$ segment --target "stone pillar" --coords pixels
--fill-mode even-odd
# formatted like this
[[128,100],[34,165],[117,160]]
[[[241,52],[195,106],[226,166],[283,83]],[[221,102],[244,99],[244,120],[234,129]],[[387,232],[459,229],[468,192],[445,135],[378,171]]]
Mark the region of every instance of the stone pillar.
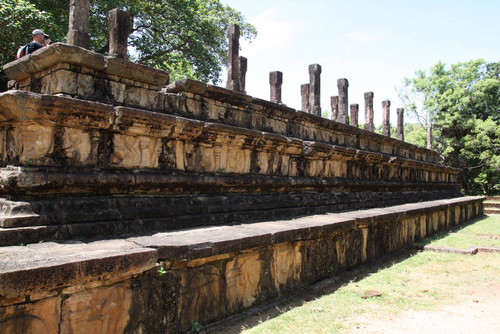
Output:
[[301,110],[304,112],[309,112],[309,99],[310,85],[308,84],[302,84],[301,87]]
[[109,12],[109,55],[113,57],[127,59],[127,54],[128,38],[131,28],[131,13],[118,9],[114,9]]
[[320,97],[320,82],[321,66],[318,64],[309,65],[309,75],[310,79],[309,90],[309,112],[317,116],[321,116]]
[[354,127],[358,127],[359,125],[358,120],[359,108],[359,104],[351,104],[350,107],[350,125]]
[[432,131],[433,133],[433,129],[432,122],[431,124],[429,120],[429,122],[427,126],[427,149],[432,150],[433,140]]
[[390,106],[391,104],[389,100],[384,100],[383,102],[382,100],[383,117],[383,121],[382,134],[385,136],[390,137]]
[[345,124],[349,124],[348,109],[348,88],[349,84],[347,79],[343,78],[337,80],[337,82],[339,98],[339,106],[338,111],[337,122],[339,122]]
[[229,27],[227,36],[228,36],[229,47],[228,54],[228,75],[226,87],[227,89],[237,91],[241,91],[239,86],[241,81],[239,77],[240,71],[239,47],[240,27],[236,24],[231,24]]
[[339,101],[339,97],[337,96],[331,96],[331,120],[336,121],[338,116]]
[[246,87],[246,83],[247,63],[247,58],[243,57],[239,57],[239,64],[238,62],[239,70],[239,91],[243,93],[246,93],[245,89]]
[[372,92],[366,92],[364,93],[365,105],[365,120],[364,129],[367,131],[374,132],[374,114],[373,103],[374,93]]
[[273,71],[275,72],[270,72],[269,80],[270,86],[270,101],[276,103],[282,103],[281,98],[282,98],[281,94],[281,90],[283,78],[283,76],[282,72],[278,71]]
[[84,48],[89,49],[90,45],[89,26],[89,0],[70,0],[69,15],[69,24],[67,36],[67,43],[73,45],[79,46]]
[[398,108],[397,111],[397,139],[401,141],[404,141],[404,109],[402,108]]

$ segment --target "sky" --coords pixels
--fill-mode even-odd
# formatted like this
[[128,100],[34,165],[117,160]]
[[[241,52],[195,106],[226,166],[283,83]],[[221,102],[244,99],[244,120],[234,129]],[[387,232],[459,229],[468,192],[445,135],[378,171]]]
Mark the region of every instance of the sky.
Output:
[[[282,102],[298,111],[301,107],[300,85],[309,82],[308,65],[321,64],[321,109],[330,112],[330,96],[338,95],[337,78],[347,78],[349,82],[349,103],[359,103],[359,121],[364,124],[364,92],[374,91],[375,124],[382,124],[382,100],[391,100],[391,123],[396,125],[396,108],[403,107],[396,90],[403,87],[404,78],[413,78],[417,70],[427,70],[440,61],[448,65],[480,58],[492,62],[500,62],[500,1],[496,0],[433,0],[391,0],[220,0],[245,15],[248,22],[257,27],[257,37],[250,43],[240,38],[240,56],[248,58],[248,68],[246,78],[247,95],[270,100],[269,71],[283,71]],[[226,73],[220,86],[225,86]]]

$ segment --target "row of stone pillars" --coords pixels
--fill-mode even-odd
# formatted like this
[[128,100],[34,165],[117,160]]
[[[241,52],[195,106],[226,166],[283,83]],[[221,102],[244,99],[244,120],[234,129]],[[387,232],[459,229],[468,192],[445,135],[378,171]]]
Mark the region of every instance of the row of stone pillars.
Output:
[[[330,100],[331,108],[331,119],[337,122],[350,125],[355,127],[359,127],[358,114],[359,116],[359,104],[348,104],[348,91],[349,83],[347,79],[342,78],[337,80],[338,96],[331,96]],[[309,65],[310,83],[301,85],[301,91],[302,111],[321,116],[320,97],[320,82],[321,66],[317,64]],[[374,111],[373,104],[374,92],[367,92],[364,94],[365,106],[365,120],[364,129],[368,131],[374,132]],[[382,101],[383,117],[383,123],[382,134],[386,136],[390,137],[390,106],[391,104],[389,100]],[[404,108],[397,108],[397,139],[404,141]]]
[[[227,88],[234,91],[245,92],[245,76],[247,68],[247,59],[239,56],[239,41],[240,31],[238,25],[231,24],[228,33],[229,47]],[[348,91],[349,83],[347,79],[342,78],[337,80],[338,92],[338,96],[331,96],[331,119],[339,123],[348,124],[355,127],[359,127],[358,114],[359,116],[359,104],[348,104]],[[309,83],[301,85],[300,89],[301,93],[301,110],[321,117],[320,94],[320,85],[321,65],[312,63],[309,67]],[[270,101],[275,103],[282,104],[282,98],[281,89],[283,81],[283,73],[279,71],[270,72],[269,78],[270,88]],[[364,94],[365,104],[365,120],[364,129],[368,131],[374,132],[374,111],[373,104],[374,92],[367,92]],[[382,134],[390,138],[390,101],[386,100],[382,102],[383,116],[383,123]],[[401,108],[397,108],[397,139],[404,141],[404,110]]]
[[[87,49],[90,47],[89,26],[89,0],[70,0],[69,19],[69,24],[67,36],[67,43],[73,45],[79,46]],[[131,30],[131,13],[118,9],[114,9],[109,12],[109,56],[126,59],[127,55],[128,38]]]
[[[247,68],[247,58],[239,56],[239,45],[240,29],[238,25],[231,24],[228,31],[229,50],[228,57],[228,73],[227,88],[234,91],[245,93],[245,79]],[[130,13],[118,9],[114,9],[109,12],[109,54],[114,57],[127,59],[128,38],[131,27],[131,17]],[[70,7],[69,28],[67,38],[68,43],[89,49],[89,0],[70,0]],[[331,110],[332,120],[345,124],[349,124],[358,128],[359,104],[348,104],[348,91],[349,83],[347,79],[343,78],[337,80],[338,96],[331,96]],[[309,83],[301,85],[302,110],[321,117],[320,94],[320,83],[321,65],[312,63],[309,67]],[[283,81],[283,72],[276,71],[270,73],[270,100],[275,103],[282,104],[281,96],[281,89]],[[373,116],[373,92],[368,92],[364,94],[365,100],[365,130],[374,132]],[[383,135],[390,137],[390,100],[382,101],[383,115]],[[403,129],[403,118],[404,112],[401,108],[396,111],[398,116],[397,125],[397,136],[398,140],[404,140]]]

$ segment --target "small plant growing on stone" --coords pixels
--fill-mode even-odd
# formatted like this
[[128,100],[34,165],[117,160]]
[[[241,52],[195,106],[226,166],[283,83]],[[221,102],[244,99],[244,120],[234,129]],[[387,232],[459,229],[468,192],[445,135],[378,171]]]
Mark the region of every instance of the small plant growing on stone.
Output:
[[216,173],[226,173],[226,169],[224,168],[218,168],[220,169],[216,170]]
[[203,326],[200,323],[196,321],[192,323],[192,326],[191,331],[194,332],[200,332]]
[[334,271],[333,266],[329,266],[328,269],[328,273],[331,275],[333,272]]
[[167,273],[167,272],[163,266],[159,266],[161,267],[157,270],[158,274],[160,277]]

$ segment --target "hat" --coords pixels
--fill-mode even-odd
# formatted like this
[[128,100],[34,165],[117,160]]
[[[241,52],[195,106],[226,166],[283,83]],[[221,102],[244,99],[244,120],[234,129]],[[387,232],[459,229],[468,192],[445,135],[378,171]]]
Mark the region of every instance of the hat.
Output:
[[32,31],[32,35],[34,36],[42,34],[43,35],[46,37],[48,37],[50,36],[46,34],[40,29],[36,29]]

